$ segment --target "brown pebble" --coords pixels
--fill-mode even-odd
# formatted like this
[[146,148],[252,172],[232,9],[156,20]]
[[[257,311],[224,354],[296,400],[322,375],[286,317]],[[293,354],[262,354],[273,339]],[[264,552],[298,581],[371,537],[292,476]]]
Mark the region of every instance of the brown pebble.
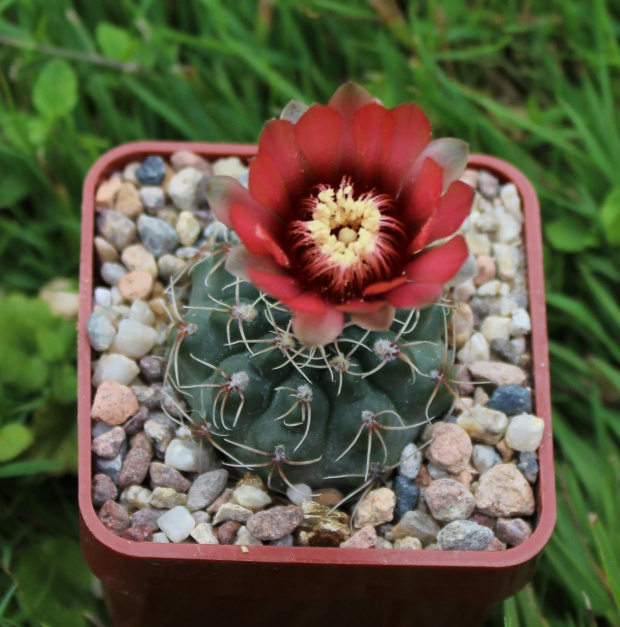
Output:
[[116,194],[114,209],[131,219],[135,219],[142,213],[144,208],[137,191],[133,184],[128,182],[124,182],[120,186]]
[[225,488],[223,492],[207,507],[206,512],[210,514],[216,514],[219,509],[222,505],[227,503],[231,501],[233,494],[233,490],[230,488]]
[[427,465],[423,464],[420,468],[418,474],[414,480],[414,485],[419,488],[424,488],[431,484],[433,480],[428,471]]
[[498,442],[495,446],[496,449],[500,454],[504,463],[508,462],[513,458],[514,450],[508,446],[505,438]]
[[440,468],[451,473],[457,473],[466,468],[469,463],[473,450],[471,439],[465,430],[461,427],[452,423],[438,423],[433,432],[433,440],[427,450],[426,456]]
[[121,470],[119,481],[119,486],[123,488],[133,484],[138,485],[143,482],[148,472],[151,460],[151,454],[142,448],[136,447],[129,451],[123,463]]
[[265,541],[270,541],[277,540],[292,533],[302,522],[304,518],[303,512],[300,507],[291,505],[292,506],[277,506],[270,509],[258,512],[250,517],[246,525],[249,532],[256,538]]
[[115,500],[119,494],[116,486],[110,477],[104,474],[97,474],[93,476],[91,493],[93,503],[95,507],[101,507],[107,500]]
[[527,375],[523,369],[517,366],[500,362],[481,361],[478,361],[468,364],[469,371],[475,380],[487,381],[496,385],[500,386],[512,384],[520,385],[524,385],[527,379]]
[[334,488],[322,488],[318,491],[321,493],[317,496],[313,497],[313,501],[321,505],[331,508],[338,504],[344,497],[343,493],[338,490]]
[[458,475],[453,478],[467,488],[470,488],[473,478],[471,473],[468,469],[464,469],[466,470],[461,471]]
[[495,529],[496,520],[498,519],[488,516],[475,510],[469,518],[469,519],[483,526],[485,526],[491,529]]
[[496,274],[496,266],[494,260],[488,255],[480,255],[477,259],[477,265],[478,273],[474,280],[475,285],[480,285],[495,278]]
[[372,525],[366,525],[354,534],[347,540],[339,545],[342,548],[365,549],[375,548],[377,542],[377,533],[375,529]]
[[122,445],[126,438],[126,434],[122,427],[118,426],[107,432],[103,433],[92,440],[91,449],[94,454],[105,459],[112,459],[117,455]]
[[242,526],[240,522],[234,521],[228,521],[220,525],[217,529],[217,536],[220,544],[233,544],[237,533],[240,527]]
[[100,263],[102,264],[108,262],[114,262],[118,261],[119,257],[118,252],[115,247],[111,244],[103,237],[98,236],[94,238],[94,243]]
[[154,451],[153,444],[144,431],[140,431],[130,438],[130,448],[141,448],[152,456]]
[[137,412],[139,408],[138,402],[134,394],[129,387],[120,384],[115,381],[105,381],[98,387],[91,411],[91,417],[95,420],[100,420],[112,426],[120,425]]
[[135,435],[140,432],[143,428],[144,424],[148,418],[148,410],[145,406],[140,406],[137,412],[122,425],[125,432],[129,435]]
[[492,541],[482,550],[489,551],[502,551],[507,549],[507,545],[496,537],[493,537]]
[[120,536],[124,531],[130,527],[130,519],[128,514],[122,506],[112,500],[108,500],[103,505],[98,514],[100,520],[108,530],[115,534]]
[[143,300],[147,300],[152,292],[153,286],[153,277],[149,274],[141,270],[135,270],[125,275],[119,280],[118,287],[123,297],[128,301]]
[[112,207],[116,195],[122,183],[120,176],[113,176],[108,180],[101,183],[97,189],[95,196],[95,203],[97,211]]
[[151,462],[149,471],[151,487],[168,487],[172,488],[177,492],[182,493],[187,492],[192,485],[192,482],[185,478],[178,470],[159,462]]
[[128,540],[139,542],[149,542],[153,540],[153,530],[149,524],[137,524],[127,529],[122,533],[122,537]]

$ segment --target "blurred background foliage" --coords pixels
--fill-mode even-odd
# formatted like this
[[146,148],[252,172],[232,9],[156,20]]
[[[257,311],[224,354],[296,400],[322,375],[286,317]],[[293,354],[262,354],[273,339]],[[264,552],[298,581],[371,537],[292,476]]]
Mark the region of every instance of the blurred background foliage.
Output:
[[56,277],[78,278],[80,189],[87,169],[107,148],[135,139],[255,142],[263,123],[292,98],[324,102],[346,78],[358,81],[390,106],[415,99],[430,116],[436,136],[453,135],[469,140],[472,150],[496,155],[514,163],[530,177],[540,194],[543,214],[559,506],[557,529],[543,556],[532,585],[496,609],[489,625],[620,625],[620,342],[620,45],[620,3],[616,0],[486,0],[397,1],[393,0],[188,0],[181,2],[158,0],[0,0],[0,625],[100,626],[108,623],[78,548],[75,465],[75,321],[57,316],[38,295],[42,287]]

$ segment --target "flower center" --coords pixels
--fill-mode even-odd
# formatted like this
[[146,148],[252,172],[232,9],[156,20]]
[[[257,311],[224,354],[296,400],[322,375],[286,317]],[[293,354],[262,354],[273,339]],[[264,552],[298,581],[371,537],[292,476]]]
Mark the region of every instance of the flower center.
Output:
[[353,185],[348,177],[344,177],[338,188],[319,184],[316,193],[303,200],[301,206],[301,220],[295,220],[289,224],[287,233],[292,255],[297,259],[298,274],[311,288],[321,292],[326,299],[338,303],[361,297],[365,285],[394,276],[400,265],[400,253],[404,230],[402,224],[392,216],[394,212],[394,203],[389,195],[366,192],[356,197]]

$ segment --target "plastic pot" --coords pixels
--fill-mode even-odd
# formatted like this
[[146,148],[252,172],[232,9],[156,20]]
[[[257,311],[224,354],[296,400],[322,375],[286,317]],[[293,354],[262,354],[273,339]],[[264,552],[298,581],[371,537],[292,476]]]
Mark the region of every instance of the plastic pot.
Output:
[[367,550],[320,548],[251,546],[246,553],[238,546],[138,543],[125,540],[109,532],[99,520],[91,501],[91,351],[86,328],[97,270],[94,261],[95,189],[100,182],[129,162],[142,159],[152,153],[166,157],[178,150],[190,150],[208,158],[227,156],[252,157],[256,151],[255,145],[164,142],[141,142],[120,146],[103,155],[92,167],[85,181],[83,198],[79,334],[79,492],[82,549],[90,568],[103,583],[114,624],[122,627],[213,624],[266,625],[332,625],[348,623],[360,625],[479,625],[490,607],[516,593],[531,579],[539,556],[552,532],[556,515],[548,357],[539,208],[536,192],[525,176],[513,166],[490,156],[472,155],[468,164],[474,168],[485,168],[505,182],[514,182],[521,196],[525,218],[525,242],[532,326],[531,343],[535,413],[546,421],[545,436],[539,450],[540,473],[537,488],[537,523],[533,535],[522,545],[500,552],[468,551]]

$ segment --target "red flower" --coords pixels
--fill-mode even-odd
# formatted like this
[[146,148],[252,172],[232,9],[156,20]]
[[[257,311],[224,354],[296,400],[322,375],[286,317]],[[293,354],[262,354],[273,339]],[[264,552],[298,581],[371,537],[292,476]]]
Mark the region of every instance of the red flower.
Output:
[[431,140],[430,123],[420,108],[411,102],[388,110],[357,84],[348,83],[339,88],[326,106],[315,104],[308,108],[293,102],[278,120],[267,122],[260,137],[257,156],[249,165],[249,191],[231,177],[213,177],[208,186],[208,197],[216,217],[236,232],[243,244],[232,249],[226,267],[234,274],[250,280],[259,288],[294,311],[293,331],[302,343],[318,347],[336,339],[342,330],[346,313],[359,326],[373,330],[387,330],[393,321],[395,308],[415,308],[435,302],[443,292],[444,284],[455,276],[468,256],[467,246],[461,235],[435,245],[455,233],[471,210],[473,188],[458,180],[467,162],[467,144],[456,139]]

